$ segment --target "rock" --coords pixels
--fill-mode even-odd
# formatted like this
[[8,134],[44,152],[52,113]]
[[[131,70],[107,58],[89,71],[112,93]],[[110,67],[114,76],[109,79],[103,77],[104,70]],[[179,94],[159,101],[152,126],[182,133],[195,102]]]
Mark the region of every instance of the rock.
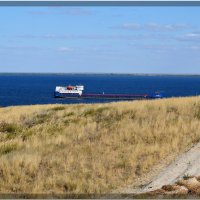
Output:
[[196,178],[199,182],[200,180],[200,176],[197,176]]
[[163,186],[159,189],[145,193],[148,195],[185,195],[189,194],[200,195],[200,177],[190,177],[186,180],[182,180],[178,181],[176,184],[169,185],[165,185]]
[[188,194],[188,189],[184,186],[179,185],[175,184],[173,185],[165,185],[161,188],[164,190],[165,190],[165,194],[171,194],[169,195],[174,194]]
[[196,194],[200,194],[200,183],[197,179],[196,177],[192,177],[194,178],[190,178],[186,180],[182,180],[177,182],[178,185],[185,186],[191,193]]

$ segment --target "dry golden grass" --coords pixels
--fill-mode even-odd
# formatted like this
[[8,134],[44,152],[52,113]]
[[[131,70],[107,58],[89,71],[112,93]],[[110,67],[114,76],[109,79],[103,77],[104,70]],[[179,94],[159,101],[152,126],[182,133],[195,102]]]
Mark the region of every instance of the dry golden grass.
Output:
[[17,192],[36,193],[101,193],[108,192],[114,189],[128,185],[147,173],[161,159],[172,153],[178,154],[196,142],[200,140],[200,97],[192,97],[190,98],[180,98],[146,101],[122,102],[105,104],[83,105],[43,105],[0,108],[0,192],[7,193]]

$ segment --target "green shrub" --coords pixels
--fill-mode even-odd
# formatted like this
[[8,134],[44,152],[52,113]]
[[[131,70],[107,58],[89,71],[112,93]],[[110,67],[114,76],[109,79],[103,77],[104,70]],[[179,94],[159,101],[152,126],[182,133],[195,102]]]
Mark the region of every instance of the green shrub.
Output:
[[85,110],[82,115],[85,117],[90,116],[94,116],[96,113],[96,109],[92,108],[89,108]]
[[55,111],[58,111],[65,110],[65,107],[63,106],[56,106],[58,107],[54,107],[49,110]]
[[75,115],[74,114],[74,112],[67,112],[69,113],[64,113],[63,117],[67,117]]
[[195,112],[194,115],[195,118],[200,119],[200,106],[196,106]]
[[11,123],[1,122],[0,125],[0,132],[13,133],[15,133],[21,130],[21,128],[17,125],[13,123]]
[[27,130],[23,132],[21,136],[23,140],[24,141],[31,137],[34,133],[32,130]]

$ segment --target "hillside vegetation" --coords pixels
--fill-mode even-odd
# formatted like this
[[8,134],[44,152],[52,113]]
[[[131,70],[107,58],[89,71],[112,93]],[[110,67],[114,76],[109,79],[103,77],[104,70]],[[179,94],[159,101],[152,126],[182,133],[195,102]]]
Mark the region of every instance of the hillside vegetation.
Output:
[[178,154],[182,152],[200,139],[200,97],[192,97],[188,98],[176,98],[159,100],[145,101],[122,102],[102,104],[56,105],[44,105],[12,107],[0,108],[0,193],[52,193],[102,193],[111,191],[119,187],[123,187],[134,182],[139,178],[148,173],[154,165],[158,164],[161,159],[165,159],[170,153]]

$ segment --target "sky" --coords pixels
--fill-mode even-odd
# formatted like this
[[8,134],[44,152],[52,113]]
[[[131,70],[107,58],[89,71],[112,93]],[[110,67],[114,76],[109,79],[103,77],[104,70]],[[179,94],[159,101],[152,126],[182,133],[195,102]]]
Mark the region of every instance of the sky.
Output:
[[54,6],[47,7],[20,7],[2,6],[0,9],[0,72],[14,72],[81,73],[146,73],[179,74],[200,74],[200,7],[174,6],[107,6],[58,7]]

